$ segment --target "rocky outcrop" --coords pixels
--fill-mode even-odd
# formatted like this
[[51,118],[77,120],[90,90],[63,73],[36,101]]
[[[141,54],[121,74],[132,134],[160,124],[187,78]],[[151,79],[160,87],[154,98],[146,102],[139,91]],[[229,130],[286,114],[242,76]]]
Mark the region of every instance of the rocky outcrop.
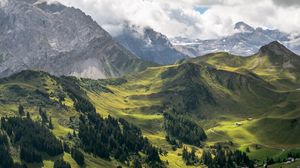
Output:
[[8,0],[5,4],[0,7],[0,55],[6,55],[0,62],[0,77],[7,76],[11,74],[22,70],[29,69],[46,71],[56,75],[72,75],[89,78],[102,78],[119,76],[129,73],[139,71],[152,64],[143,61],[114,41],[112,37],[95,22],[91,17],[84,14],[81,10],[64,6],[58,3],[49,3],[45,1],[29,0]]

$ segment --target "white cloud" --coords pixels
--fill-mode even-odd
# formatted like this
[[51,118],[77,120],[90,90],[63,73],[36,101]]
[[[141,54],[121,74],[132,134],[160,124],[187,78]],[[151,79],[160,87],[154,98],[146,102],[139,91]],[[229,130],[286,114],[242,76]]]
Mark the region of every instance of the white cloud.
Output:
[[3,7],[7,2],[7,0],[0,0],[0,7]]
[[[255,26],[260,26],[273,28],[277,28],[283,31],[288,32],[299,33],[300,29],[300,9],[299,5],[293,5],[293,3],[288,3],[289,7],[278,4],[278,0],[196,0],[111,0],[57,0],[68,6],[74,6],[81,9],[85,12],[93,17],[98,23],[112,34],[117,34],[122,28],[122,23],[127,22],[142,26],[149,26],[160,32],[170,37],[181,36],[199,38],[214,38],[227,35],[233,33],[233,24],[239,21],[244,21],[249,24]],[[195,7],[204,6],[210,8],[203,14],[196,11]]]

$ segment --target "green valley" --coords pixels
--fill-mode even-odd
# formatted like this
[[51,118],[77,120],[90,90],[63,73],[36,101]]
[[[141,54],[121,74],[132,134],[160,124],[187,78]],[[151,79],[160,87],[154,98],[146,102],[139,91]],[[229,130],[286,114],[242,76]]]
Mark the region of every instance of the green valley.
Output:
[[[140,73],[120,78],[98,80],[84,79],[72,77],[56,77],[43,72],[35,71],[24,71],[0,80],[0,114],[6,124],[14,115],[25,119],[26,115],[19,114],[21,105],[25,113],[29,115],[33,122],[40,123],[50,131],[60,141],[70,147],[78,149],[85,159],[85,167],[131,167],[140,164],[146,167],[205,167],[204,163],[182,158],[191,156],[201,158],[203,153],[212,152],[213,157],[218,158],[223,149],[234,157],[242,156],[243,160],[238,167],[250,163],[241,151],[246,153],[259,166],[269,158],[276,160],[287,158],[288,153],[300,153],[300,97],[299,66],[300,62],[298,57],[287,51],[275,42],[262,48],[259,54],[249,57],[239,57],[224,53],[217,53],[189,60],[184,60],[172,65],[157,67],[151,67]],[[12,159],[17,163],[23,163],[31,167],[53,167],[55,161],[61,157],[73,167],[81,167],[69,151],[65,150],[52,156],[42,152],[41,156],[43,161],[39,163],[28,163],[21,159],[18,141],[12,141],[13,135],[9,135],[5,127],[0,130],[11,140],[8,144]],[[95,150],[92,144],[97,143],[92,138],[102,139]],[[106,146],[110,146],[111,151],[102,153]],[[116,154],[123,153],[118,150],[126,151],[123,158]],[[123,143],[117,138],[130,140]],[[117,148],[118,144],[123,144],[122,149]],[[232,164],[239,164],[233,158]],[[107,137],[105,133],[112,134]]]

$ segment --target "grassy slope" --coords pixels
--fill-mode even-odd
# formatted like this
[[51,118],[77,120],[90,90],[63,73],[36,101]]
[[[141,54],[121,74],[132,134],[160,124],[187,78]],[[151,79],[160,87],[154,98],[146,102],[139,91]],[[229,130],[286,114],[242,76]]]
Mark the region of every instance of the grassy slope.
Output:
[[[278,92],[268,88],[268,84],[263,83],[261,87],[257,87],[257,83],[252,85],[248,82],[247,86],[238,85],[234,91],[227,88],[227,85],[216,82],[215,77],[219,75],[223,77],[227,75],[223,71],[211,72],[199,67],[201,75],[199,77],[213,94],[219,105],[206,105],[204,109],[201,107],[200,113],[198,108],[188,115],[197,122],[206,127],[209,139],[207,144],[213,144],[218,142],[233,141],[237,148],[244,150],[250,145],[251,151],[250,156],[257,159],[264,159],[268,156],[279,156],[284,154],[283,150],[287,151],[292,147],[300,148],[300,138],[297,133],[299,128],[291,128],[287,127],[291,119],[297,115],[299,116],[299,108],[297,104],[299,101],[298,93],[292,92],[288,93]],[[159,93],[159,97],[151,96],[166,90],[177,90],[184,89],[181,84],[189,86],[188,83],[176,83],[170,87],[165,87],[172,83],[176,82],[177,77],[180,81],[184,81],[182,71],[169,78],[162,79],[160,75],[170,69],[180,69],[179,65],[155,68],[151,68],[137,75],[128,78],[128,82],[120,85],[107,85],[115,94],[104,93],[100,94],[90,92],[89,96],[97,107],[97,111],[104,115],[110,114],[119,117],[123,117],[141,127],[148,138],[155,144],[170,151],[170,147],[166,142],[164,138],[165,134],[161,127],[162,121],[161,108],[157,107],[165,102],[165,96],[168,100],[171,97]],[[180,159],[175,152],[171,152],[165,159],[178,162]],[[276,136],[272,134],[269,128],[273,128],[282,122],[287,125],[277,130]],[[283,117],[279,123],[273,122],[273,118]],[[265,120],[270,118],[271,122],[265,125],[260,124]],[[236,121],[244,123],[242,126],[235,126]],[[256,149],[252,146],[259,143],[260,149]],[[176,104],[178,103],[176,99],[171,100]],[[189,71],[191,71],[190,67],[184,67]],[[241,74],[236,72],[234,76],[238,76]],[[248,122],[247,118],[254,118]],[[259,132],[254,128],[259,127]],[[291,138],[289,134],[295,134]],[[244,75],[237,80],[243,79]],[[281,141],[285,137],[286,141]],[[118,102],[117,105],[113,102]]]
[[[196,63],[207,63],[217,67],[217,68],[226,70],[230,71],[239,72],[249,71],[253,72],[268,81],[271,82],[280,88],[287,89],[298,89],[300,82],[300,77],[299,73],[300,71],[299,67],[300,63],[300,58],[297,56],[290,56],[290,58],[285,58],[291,61],[283,60],[279,60],[274,56],[262,53],[263,54],[256,54],[252,56],[246,57],[232,55],[228,53],[221,52],[219,53],[209,54],[205,56],[201,57],[193,58],[195,59],[187,60]],[[290,62],[294,63],[291,68]]]
[[[253,118],[253,121],[248,121],[243,118],[237,118],[235,116],[217,123],[216,126],[208,130],[210,139],[214,142],[218,140],[224,141],[229,139],[241,145],[240,148],[244,150],[247,146],[251,148],[255,144],[260,144],[263,148],[258,150],[254,149],[249,155],[255,158],[265,158],[269,156],[279,157],[284,155],[291,149],[300,147],[299,134],[298,136],[299,126],[299,116],[300,112],[299,103],[300,93],[298,88],[300,88],[300,57],[292,53],[278,43],[272,43],[262,48],[259,53],[249,57],[243,57],[229,54],[224,52],[209,54],[205,56],[183,61],[181,62],[191,62],[199,64],[206,64],[211,65],[221,70],[245,74],[250,72],[255,74],[274,85],[282,93],[287,93],[287,96],[283,102],[276,103],[272,106],[266,104],[261,113],[257,115],[257,110],[252,111],[249,117]],[[244,124],[240,126],[234,125],[238,122]],[[248,103],[255,102],[256,101],[252,101]]]
[[[133,76],[126,77],[125,82],[119,79],[101,80],[96,81],[84,79],[79,79],[81,85],[99,113],[104,116],[111,115],[115,117],[121,117],[138,126],[154,145],[161,147],[169,152],[167,156],[161,156],[164,161],[168,160],[170,167],[185,167],[180,155],[181,148],[174,152],[165,139],[165,133],[162,127],[163,119],[162,112],[172,107],[185,112],[194,121],[205,127],[208,134],[207,145],[222,142],[230,141],[234,142],[235,147],[243,150],[247,147],[251,148],[250,157],[258,159],[263,159],[268,156],[282,156],[291,148],[299,148],[300,137],[296,133],[300,131],[298,127],[288,127],[292,119],[299,118],[300,91],[277,91],[273,86],[250,73],[234,69],[232,67],[215,69],[210,67],[190,63],[186,64],[149,68],[145,71]],[[78,114],[73,107],[73,101],[69,98],[56,78],[45,74],[27,71],[0,82],[0,105],[1,115],[15,115],[20,102],[34,117],[38,116],[38,106],[43,106],[52,118],[54,125],[54,135],[63,138],[67,133],[72,132],[68,125],[69,117],[76,117]],[[86,154],[87,167],[115,167],[119,163],[105,161]],[[193,100],[193,96],[200,100],[193,109],[184,110],[181,104],[187,100]],[[63,103],[67,106],[63,108],[57,105],[58,101],[57,93],[62,92],[67,96]],[[36,89],[53,95],[49,101],[36,93]],[[65,153],[64,158],[76,167],[76,163]],[[50,168],[54,161],[46,161],[43,166]],[[16,85],[22,89],[17,88],[17,93],[13,92]],[[260,148],[256,149],[254,144],[259,144]],[[194,92],[193,88],[203,88]],[[242,123],[241,127],[236,125],[237,122]],[[110,90],[104,93],[103,88]],[[290,138],[289,134],[293,134],[293,139]],[[192,97],[188,96],[192,92]],[[250,121],[246,119],[254,118]],[[284,126],[276,129],[280,125]],[[277,134],[272,134],[275,130]]]
[[[40,106],[47,112],[48,116],[52,118],[52,120],[54,127],[53,132],[59,139],[64,139],[68,133],[72,133],[74,130],[69,128],[69,117],[78,117],[79,113],[75,110],[73,106],[74,102],[70,99],[68,95],[63,88],[63,86],[58,82],[57,78],[41,72],[25,71],[6,79],[1,79],[0,84],[0,100],[2,103],[0,104],[1,116],[12,116],[17,115],[18,107],[20,104],[24,106],[26,112],[29,112],[32,118],[36,120],[40,120],[38,109]],[[120,164],[115,161],[107,161],[100,158],[96,158],[88,154],[85,154],[86,167],[115,167]],[[38,164],[29,164],[29,167],[39,167],[52,168],[54,163],[55,158],[49,158],[45,160],[42,165]],[[71,158],[70,154],[65,153],[63,157],[66,161],[70,163],[73,168],[79,167],[75,161]],[[61,103],[66,106],[61,106],[58,101],[59,99],[57,94],[62,93],[65,95],[65,100]],[[50,96],[50,100],[38,92],[37,94],[37,90],[43,93],[48,93]],[[13,156],[16,162],[20,160],[17,154]]]

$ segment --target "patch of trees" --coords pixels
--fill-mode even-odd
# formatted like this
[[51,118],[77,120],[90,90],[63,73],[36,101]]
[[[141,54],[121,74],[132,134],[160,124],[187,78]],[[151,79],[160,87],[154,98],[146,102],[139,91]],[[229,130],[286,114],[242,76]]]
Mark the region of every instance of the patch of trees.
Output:
[[85,113],[90,112],[96,112],[96,110],[92,103],[86,98],[86,93],[81,89],[80,85],[77,80],[77,79],[70,77],[61,77],[63,78],[59,78],[59,80],[63,86],[64,90],[68,93],[69,97],[74,101],[74,106],[76,110],[76,111]]
[[41,106],[39,109],[39,114],[42,120],[42,123],[47,123],[48,121],[48,116],[46,112],[47,111],[42,110]]
[[21,105],[19,105],[18,108],[18,112],[20,116],[24,116],[25,115],[25,111],[23,106]]
[[63,153],[63,149],[62,144],[48,129],[38,123],[33,121],[29,118],[22,118],[14,117],[12,118],[1,118],[1,125],[2,129],[6,131],[6,132],[10,138],[12,144],[19,146],[21,151],[20,154],[21,159],[28,162],[42,162],[41,152],[48,154],[50,156],[56,156]]
[[149,142],[148,139],[144,138],[140,129],[129,123],[123,119],[115,119],[110,116],[104,120],[99,114],[93,113],[89,113],[84,116],[80,116],[80,120],[78,137],[80,138],[82,148],[86,151],[94,154],[102,158],[106,159],[110,159],[110,157],[113,157],[121,162],[125,162],[130,160],[130,157],[134,155],[139,156],[139,152],[143,152],[147,155],[145,161],[147,163],[150,165],[157,165],[162,164],[159,156],[157,148],[153,147]]
[[193,149],[189,152],[186,147],[184,147],[182,153],[182,157],[186,164],[187,165],[195,165],[199,163],[200,163],[200,159],[196,156],[196,152],[195,148],[191,148]]
[[201,146],[201,141],[207,140],[207,136],[205,132],[200,126],[193,122],[189,120],[182,117],[173,115],[166,113],[164,115],[164,127],[167,134],[169,140],[175,138],[185,143],[197,146]]
[[46,92],[42,91],[38,89],[36,89],[35,92],[36,94],[42,96],[44,98],[49,99],[49,94]]
[[294,160],[298,158],[300,158],[300,152],[289,152],[286,157],[282,158],[283,157],[275,159],[271,157],[268,157],[265,161],[266,165],[272,165],[277,163],[281,163],[291,161],[291,159],[295,159]]
[[166,139],[166,141],[170,143],[172,145],[172,149],[175,151],[177,148],[181,148],[182,147],[182,143],[179,139],[178,141],[176,138],[169,137],[167,134]]
[[288,159],[289,157],[294,158],[300,158],[300,152],[289,152],[287,155]]
[[40,107],[39,110],[39,114],[41,118],[42,122],[42,125],[44,125],[48,127],[49,129],[53,129],[54,127],[52,123],[52,121],[51,117],[48,117],[47,112]]
[[0,167],[12,167],[13,165],[13,160],[10,155],[8,149],[8,140],[6,136],[7,135],[5,135],[1,133],[0,134],[0,159],[1,157],[0,162]]
[[59,159],[55,161],[54,164],[53,168],[71,168],[71,165],[67,162],[62,159]]
[[189,152],[186,147],[183,148],[182,155],[182,159],[185,161],[186,165],[198,165],[201,163],[205,164],[209,168],[226,168],[241,167],[245,167],[254,168],[254,162],[250,160],[246,153],[242,152],[238,150],[232,151],[228,149],[224,149],[219,146],[215,149],[207,150],[203,151],[202,156],[203,157],[197,157],[195,148],[192,148]]
[[36,151],[33,147],[29,146],[28,147],[23,145],[22,144],[20,151],[20,158],[25,161],[29,163],[38,162],[42,162],[42,157],[40,153]]
[[12,158],[9,152],[9,143],[8,139],[6,135],[0,131],[0,167],[3,168],[23,168],[27,167],[25,165],[21,165],[14,163]]
[[85,161],[84,163],[84,156],[82,152],[75,148],[72,148],[71,153],[72,158],[77,162],[77,164],[81,166],[84,165]]
[[13,94],[14,93],[21,97],[27,96],[28,92],[27,90],[17,85],[13,85],[8,87],[9,91],[9,92]]
[[[209,167],[207,168],[224,168],[241,167],[245,167],[254,168],[254,162],[251,160],[249,158],[245,153],[238,150],[233,151],[226,149],[222,149],[221,147],[217,147],[217,149],[211,152],[212,151],[204,151],[204,152],[201,159],[202,163],[203,163]],[[214,157],[211,156],[214,155]]]
[[74,101],[75,99],[75,107],[76,111],[85,113],[88,112],[96,112],[96,110],[94,106],[91,102],[86,99],[82,97],[75,97],[77,98],[72,100]]
[[0,167],[4,167],[2,168],[9,167],[13,167],[13,160],[10,155],[8,150],[7,147],[3,146],[5,145],[0,145]]

